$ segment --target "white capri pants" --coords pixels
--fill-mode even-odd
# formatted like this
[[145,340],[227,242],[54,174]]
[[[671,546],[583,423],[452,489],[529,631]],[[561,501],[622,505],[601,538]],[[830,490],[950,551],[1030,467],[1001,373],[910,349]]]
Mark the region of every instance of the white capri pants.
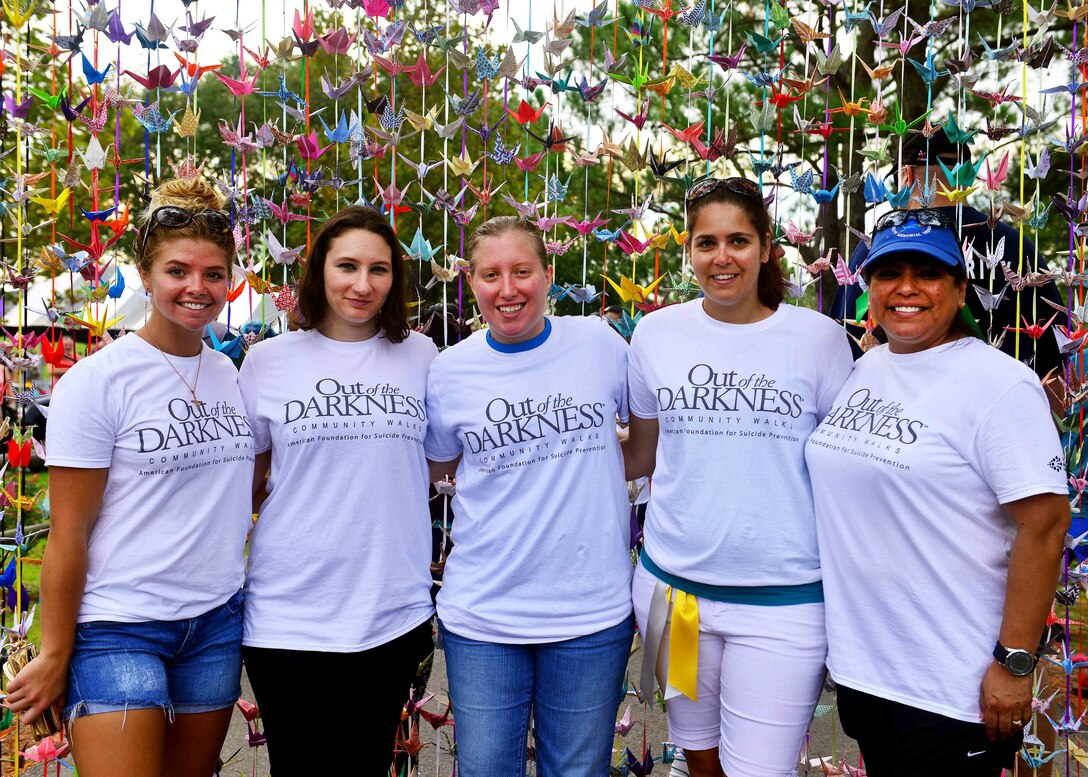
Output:
[[[671,740],[689,751],[719,748],[720,764],[728,777],[781,777],[795,774],[801,746],[824,682],[827,647],[823,603],[769,606],[717,602],[698,597],[699,627],[698,703],[680,695],[665,701]],[[635,613],[643,636],[657,579],[639,563],[634,574],[632,595]],[[659,653],[659,666],[667,667],[669,627],[666,623]]]

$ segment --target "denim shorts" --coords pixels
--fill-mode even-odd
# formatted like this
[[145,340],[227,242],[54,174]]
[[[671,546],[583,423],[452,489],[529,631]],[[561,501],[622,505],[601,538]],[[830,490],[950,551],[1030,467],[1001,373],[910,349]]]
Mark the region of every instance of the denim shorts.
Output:
[[172,621],[125,622],[93,621],[77,624],[73,654],[69,664],[67,695],[63,717],[69,722],[83,715],[139,709],[162,709],[167,715],[204,713],[232,706],[240,696],[243,593],[239,591],[224,604],[194,618]]

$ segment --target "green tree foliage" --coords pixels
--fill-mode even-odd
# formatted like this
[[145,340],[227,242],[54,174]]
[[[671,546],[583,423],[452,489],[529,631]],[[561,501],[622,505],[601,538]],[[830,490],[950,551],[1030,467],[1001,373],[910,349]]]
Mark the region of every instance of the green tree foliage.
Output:
[[[245,195],[233,203],[239,218],[262,216],[261,197],[313,219],[284,223],[264,216],[247,225],[242,260],[279,284],[299,271],[266,261],[265,231],[287,246],[306,245],[323,218],[345,204],[403,198],[394,225],[406,245],[419,229],[445,266],[463,253],[470,229],[490,215],[513,212],[503,197],[540,204],[539,215],[573,220],[609,217],[608,229],[618,229],[628,218],[616,210],[650,204],[626,229],[643,242],[658,233],[660,242],[633,256],[589,233],[553,257],[558,281],[603,286],[602,274],[628,276],[643,284],[683,266],[684,248],[668,238],[670,225],[683,232],[685,189],[699,175],[747,174],[758,165],[780,227],[792,222],[806,231],[819,227],[813,242],[788,251],[788,260],[810,262],[832,249],[847,254],[858,240],[846,228],[864,229],[868,204],[857,176],[884,180],[894,163],[869,161],[858,152],[883,146],[896,158],[900,137],[893,128],[899,115],[917,130],[935,131],[952,116],[968,132],[989,127],[1030,128],[1015,100],[992,103],[946,74],[923,80],[927,67],[939,74],[971,48],[976,91],[1024,97],[1031,111],[1044,109],[1038,86],[1049,68],[1032,68],[1015,58],[1015,44],[1037,51],[1051,35],[1058,43],[1071,43],[1071,24],[1059,18],[1040,31],[1003,0],[964,15],[962,8],[909,1],[905,13],[890,21],[874,6],[771,2],[764,6],[704,4],[721,26],[686,25],[658,5],[656,14],[627,2],[599,7],[601,26],[571,24],[570,45],[549,55],[510,38],[504,22],[456,13],[444,5],[409,3],[400,12],[422,36],[409,32],[378,61],[361,43],[364,33],[389,28],[355,9],[317,7],[308,41],[272,40],[258,47],[255,32],[215,72],[246,81],[264,56],[270,60],[256,76],[257,92],[296,94],[306,103],[255,94],[237,97],[211,72],[203,73],[191,95],[176,90],[189,76],[177,76],[173,89],[146,90],[125,74],[118,93],[86,82],[81,55],[51,48],[43,15],[17,31],[5,28],[8,67],[2,77],[4,91],[14,95],[20,66],[19,92],[38,91],[26,122],[0,117],[3,149],[23,154],[9,169],[48,173],[37,185],[54,197],[68,178],[74,193],[54,224],[37,203],[5,204],[3,256],[12,264],[20,224],[24,263],[63,235],[85,245],[113,234],[80,213],[127,204],[135,217],[150,186],[188,163]],[[1061,123],[1023,138],[1014,132],[994,141],[978,132],[972,150],[976,163],[987,153],[993,167],[1010,151],[1010,174],[1000,193],[977,191],[967,200],[985,212],[1005,201],[1044,208],[1071,180],[1055,174],[1019,192],[1022,145],[1034,161],[1048,140],[1064,134]],[[74,106],[85,98],[109,104],[106,123],[96,136],[107,157],[103,170],[72,173],[93,140],[88,126],[49,103],[63,91]],[[432,283],[429,261],[413,259],[422,301],[465,299],[461,281]],[[545,150],[549,130],[571,139],[547,152],[532,171],[494,161],[495,137],[522,159]],[[894,46],[921,24],[948,21],[949,29],[921,40],[898,62],[900,52],[879,45],[876,27],[887,22],[883,41]],[[196,132],[182,138],[173,126],[161,133],[148,132],[137,117],[151,106],[181,125],[191,111]],[[119,66],[118,46],[89,33],[83,47],[94,67]],[[224,144],[223,129],[269,139],[272,129],[287,139],[244,154]],[[454,123],[458,99],[480,97],[461,130],[444,140],[427,123]],[[1069,225],[1052,217],[1041,232],[1026,224],[1041,246],[1066,248]],[[375,135],[383,96],[401,125],[395,143]],[[319,45],[318,36],[341,29],[361,38],[338,55]],[[120,66],[141,76],[158,63],[174,71],[184,63],[166,49],[146,55],[146,67]],[[58,273],[58,290],[76,303],[92,291],[71,274]],[[444,163],[420,176],[411,164],[460,158],[477,163],[461,176]],[[810,172],[814,188],[837,192],[827,205],[790,186]],[[568,225],[550,225],[545,238],[558,249],[579,236]],[[543,115],[525,128],[512,117],[523,99]],[[1069,94],[1051,96],[1044,105],[1052,118],[1069,114]],[[330,147],[318,158],[302,158],[297,135]],[[408,70],[422,59],[437,80],[422,87]],[[355,119],[366,132],[339,143],[325,131],[350,130]],[[736,55],[743,44],[747,49],[728,72],[707,55]],[[131,241],[126,235],[102,259],[124,260]],[[726,152],[720,160],[699,158],[716,137]],[[564,198],[547,203],[547,182],[568,185]],[[509,61],[516,63],[513,80],[485,72]],[[645,156],[677,167],[656,176]],[[604,84],[592,102],[576,87]],[[182,60],[209,67],[198,50]],[[574,301],[562,300],[560,313],[583,309]],[[1057,169],[1071,158],[1052,146]],[[619,113],[646,117],[640,128]],[[834,281],[824,272],[824,295],[833,291]],[[862,65],[888,71],[876,79]],[[624,61],[606,72],[606,58]],[[1050,68],[1068,65],[1058,54]]]

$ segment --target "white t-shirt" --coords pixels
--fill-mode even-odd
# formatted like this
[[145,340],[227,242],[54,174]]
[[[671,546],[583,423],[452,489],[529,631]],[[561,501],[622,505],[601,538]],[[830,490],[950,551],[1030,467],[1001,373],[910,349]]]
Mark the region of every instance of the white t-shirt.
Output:
[[550,318],[552,330],[545,342],[530,350],[507,354],[495,349],[482,331],[441,353],[430,369],[427,397],[428,417],[427,456],[445,462],[459,457],[451,550],[437,602],[439,618],[450,631],[470,639],[511,643],[559,641],[594,633],[617,624],[630,614],[629,506],[615,422],[627,419],[626,344],[617,333],[597,319],[573,317]]
[[424,396],[428,369],[438,350],[429,338],[414,332],[399,345],[378,336],[363,342],[338,342],[312,330],[288,333],[253,346],[244,360],[239,382],[259,452],[273,450],[268,495],[251,535],[246,593],[244,644],[257,647],[340,652],[368,650],[406,633],[432,616],[427,464],[422,450],[427,421]]
[[1042,493],[1067,493],[1063,454],[1039,380],[1030,369],[977,339],[963,339],[913,354],[893,354],[884,345],[865,354],[835,400],[834,407],[809,440],[806,453],[813,479],[824,580],[829,642],[829,669],[835,680],[851,688],[959,720],[979,721],[979,689],[998,637],[1003,614],[1009,554],[1016,527],[1002,504]]
[[805,443],[853,367],[847,336],[834,322],[810,310],[781,305],[768,319],[738,326],[710,318],[699,299],[655,311],[640,322],[632,340],[629,359],[631,413],[641,418],[657,418],[659,430],[653,486],[644,530],[646,553],[663,571],[694,582],[727,586],[793,586],[821,580],[811,492],[804,456]]
[[127,335],[75,364],[58,382],[52,395],[47,431],[47,466],[109,469],[101,507],[88,541],[87,577],[77,622],[103,620],[129,622],[184,619],[198,616],[224,603],[241,587],[244,575],[244,548],[251,521],[251,489],[254,453],[252,436],[238,389],[236,369],[227,357],[205,346],[201,357],[166,356],[191,386],[196,382],[198,358],[201,364],[196,392],[203,405],[198,411],[192,404],[190,391],[166,361],[162,352],[136,335]]

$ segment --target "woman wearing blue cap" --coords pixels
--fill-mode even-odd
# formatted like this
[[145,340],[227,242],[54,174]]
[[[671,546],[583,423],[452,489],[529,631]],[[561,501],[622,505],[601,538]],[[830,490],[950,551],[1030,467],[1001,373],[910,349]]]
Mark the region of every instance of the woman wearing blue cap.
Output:
[[870,776],[957,773],[994,776],[1011,765],[1032,712],[1032,674],[1043,626],[1052,598],[1069,514],[1062,449],[1038,378],[1025,366],[977,338],[963,315],[967,270],[949,217],[938,210],[893,211],[879,219],[862,273],[869,288],[871,314],[888,339],[859,360],[829,413],[807,442],[806,456],[813,480],[829,640],[828,667],[839,688],[839,707],[844,730],[858,741]]

